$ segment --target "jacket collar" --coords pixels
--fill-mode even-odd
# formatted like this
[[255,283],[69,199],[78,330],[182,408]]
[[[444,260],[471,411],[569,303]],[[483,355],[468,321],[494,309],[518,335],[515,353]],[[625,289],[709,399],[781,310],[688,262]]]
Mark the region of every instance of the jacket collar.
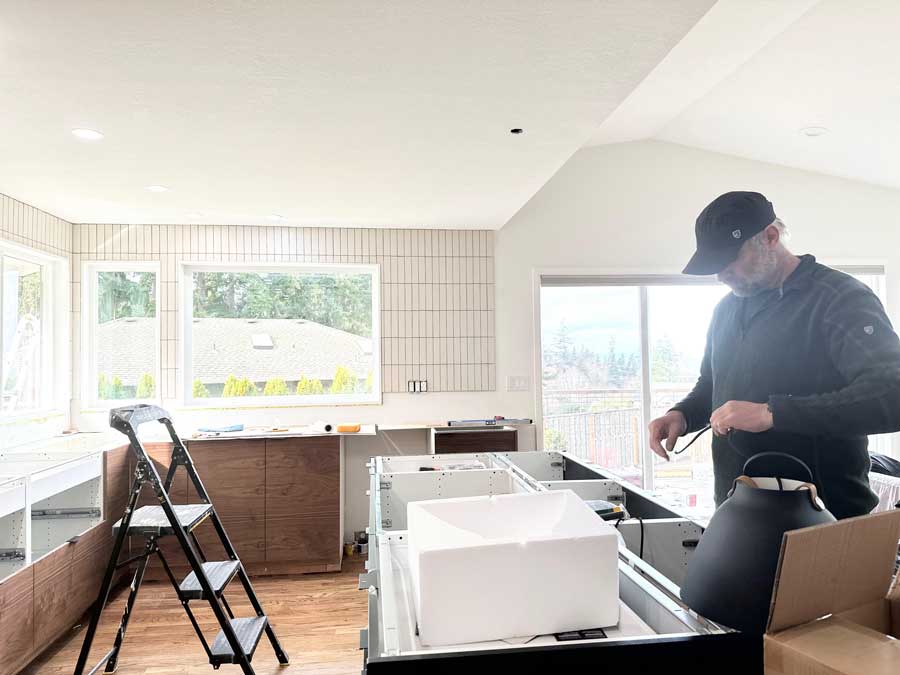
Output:
[[782,284],[782,293],[785,293],[796,290],[802,290],[808,288],[812,280],[812,274],[817,266],[816,260],[813,255],[806,254],[799,256],[801,262]]

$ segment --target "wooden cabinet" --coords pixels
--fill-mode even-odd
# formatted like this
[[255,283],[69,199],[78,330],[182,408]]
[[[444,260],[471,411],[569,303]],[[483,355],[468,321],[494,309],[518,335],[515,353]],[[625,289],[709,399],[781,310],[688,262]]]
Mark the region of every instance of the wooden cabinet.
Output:
[[518,433],[516,429],[507,427],[501,428],[480,430],[458,429],[450,427],[432,429],[432,446],[435,454],[471,453],[492,452],[517,452],[517,445]]
[[340,442],[338,437],[315,437],[266,440],[266,560],[271,562],[290,561],[306,564],[340,564]]
[[65,544],[34,562],[34,639],[36,648],[48,645],[77,621],[81,612],[72,617],[75,607],[69,601],[69,595],[72,585],[72,560],[73,548],[72,544]]
[[0,675],[13,675],[31,661],[34,655],[34,564],[5,579],[0,585]]
[[[243,563],[259,562],[266,560],[266,440],[220,442],[214,441],[191,441],[189,450],[199,476],[224,526],[226,533]],[[212,522],[204,522],[195,532],[207,558],[211,560],[224,559],[225,554]],[[188,503],[198,502],[199,498],[193,485],[188,484]]]

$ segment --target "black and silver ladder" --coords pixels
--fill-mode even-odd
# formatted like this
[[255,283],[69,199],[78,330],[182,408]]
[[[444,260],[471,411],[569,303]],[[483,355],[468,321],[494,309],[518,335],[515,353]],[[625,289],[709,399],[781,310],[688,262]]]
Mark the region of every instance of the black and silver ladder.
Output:
[[[187,450],[174,429],[169,414],[157,406],[135,405],[110,410],[110,426],[126,435],[137,461],[127,506],[123,518],[114,525],[115,542],[73,675],[83,675],[102,612],[107,600],[116,570],[136,562],[137,567],[113,647],[87,674],[92,675],[105,665],[105,673],[115,672],[128,624],[150,557],[158,556],[214,669],[224,664],[238,664],[246,675],[253,675],[251,660],[263,633],[267,635],[280,664],[287,665],[289,661],[260,605],[246,572],[233,547],[198,475]],[[139,425],[155,420],[164,425],[172,439],[173,447],[171,462],[164,483],[137,436]],[[193,530],[207,519],[215,528],[228,558],[223,561],[207,561]],[[160,537],[175,535],[192,571],[179,583],[158,544]],[[174,506],[168,494],[178,466],[184,466],[200,498],[200,503]],[[225,589],[235,576],[239,578],[257,616],[236,619],[224,596]],[[208,601],[221,630],[210,645],[190,608],[190,601]],[[127,537],[135,535],[145,537],[144,552],[120,563],[119,557]],[[136,507],[144,484],[152,488],[160,506]]]

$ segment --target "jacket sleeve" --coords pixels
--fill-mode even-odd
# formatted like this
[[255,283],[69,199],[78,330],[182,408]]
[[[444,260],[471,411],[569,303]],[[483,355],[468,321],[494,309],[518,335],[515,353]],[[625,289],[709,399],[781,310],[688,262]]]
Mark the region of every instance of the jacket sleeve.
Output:
[[847,384],[834,392],[805,396],[776,395],[769,398],[775,430],[810,435],[858,436],[900,431],[900,342],[879,300],[867,287],[860,284],[832,300],[824,315],[826,348],[833,363]]
[[711,360],[711,338],[713,330],[714,319],[707,333],[706,344],[700,370],[699,378],[691,392],[671,409],[679,411],[684,415],[687,423],[686,433],[693,433],[705,427],[709,422],[712,410],[712,383]]

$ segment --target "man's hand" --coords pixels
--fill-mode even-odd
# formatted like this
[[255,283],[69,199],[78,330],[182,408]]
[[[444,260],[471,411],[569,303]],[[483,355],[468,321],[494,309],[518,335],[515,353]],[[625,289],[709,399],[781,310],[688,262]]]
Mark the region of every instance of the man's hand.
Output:
[[727,435],[730,431],[735,430],[757,433],[767,431],[773,427],[773,417],[766,404],[741,401],[728,401],[711,414],[710,423],[713,431],[716,435],[723,436]]
[[[653,420],[649,425],[649,441],[651,449],[658,455],[668,461],[669,459],[668,453],[674,449],[677,438],[685,433],[687,429],[686,417],[679,411],[670,411],[663,416]],[[661,443],[665,439],[665,449]]]

